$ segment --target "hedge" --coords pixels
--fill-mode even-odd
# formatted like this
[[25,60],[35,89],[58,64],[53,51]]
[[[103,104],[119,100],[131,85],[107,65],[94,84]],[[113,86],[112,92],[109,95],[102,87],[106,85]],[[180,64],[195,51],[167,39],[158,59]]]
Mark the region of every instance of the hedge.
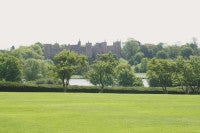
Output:
[[[34,84],[29,84],[10,82],[0,82],[0,91],[3,92],[63,92],[63,89],[61,85],[56,85],[42,84],[38,85]],[[161,87],[105,87],[104,92],[105,93],[129,93],[146,94],[163,94],[163,92]],[[97,93],[100,91],[100,87],[98,86],[77,86],[73,85],[75,86],[70,86],[70,88],[66,91],[69,92],[78,92],[93,93]],[[176,87],[168,87],[167,90],[168,90],[168,94],[184,94],[184,93],[180,88]]]

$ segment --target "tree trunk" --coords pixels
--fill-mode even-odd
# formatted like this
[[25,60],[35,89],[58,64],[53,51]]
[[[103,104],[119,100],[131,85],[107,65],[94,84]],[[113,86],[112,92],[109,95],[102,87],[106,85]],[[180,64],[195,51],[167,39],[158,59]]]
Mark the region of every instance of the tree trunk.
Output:
[[65,83],[63,78],[62,80],[63,88],[64,92],[66,92]]
[[99,93],[103,93],[104,89],[104,84],[102,84],[101,89],[99,92]]
[[163,92],[165,94],[167,94],[168,93],[166,88],[168,88],[166,86],[162,86]]
[[167,87],[165,85],[165,94],[168,94]]
[[68,89],[69,85],[69,80],[67,78],[66,83],[66,90],[65,93]]

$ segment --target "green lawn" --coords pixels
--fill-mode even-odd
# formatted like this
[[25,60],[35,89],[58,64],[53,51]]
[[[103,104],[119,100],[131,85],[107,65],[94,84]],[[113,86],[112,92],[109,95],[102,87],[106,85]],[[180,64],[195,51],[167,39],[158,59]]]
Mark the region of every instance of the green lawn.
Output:
[[0,92],[0,133],[200,133],[200,95],[173,95],[151,94],[105,94],[71,93],[28,93]]

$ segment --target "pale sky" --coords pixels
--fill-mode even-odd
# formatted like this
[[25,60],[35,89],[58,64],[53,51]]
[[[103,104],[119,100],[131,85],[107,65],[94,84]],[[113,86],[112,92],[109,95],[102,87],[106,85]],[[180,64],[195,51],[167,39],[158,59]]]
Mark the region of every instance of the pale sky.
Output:
[[131,37],[144,43],[154,43],[163,42],[171,44],[178,42],[190,42],[193,36],[200,40],[200,0],[0,0],[0,49],[6,49],[12,46],[18,47],[22,45],[27,46],[36,42],[49,43],[53,43],[57,42],[61,44],[76,43],[80,39],[84,44],[87,40],[93,43],[106,40],[110,44],[114,41],[119,40],[124,41]]

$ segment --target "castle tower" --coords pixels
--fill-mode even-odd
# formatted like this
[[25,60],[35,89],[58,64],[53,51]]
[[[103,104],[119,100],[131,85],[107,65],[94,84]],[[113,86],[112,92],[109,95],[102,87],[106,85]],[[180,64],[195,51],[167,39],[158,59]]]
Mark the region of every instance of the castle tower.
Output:
[[77,45],[80,46],[81,46],[81,43],[80,38]]
[[87,44],[86,42],[86,56],[89,58],[93,57],[92,56],[92,43],[90,43],[89,40]]
[[52,45],[50,44],[44,44],[44,55],[45,59],[51,59],[51,57]]
[[117,42],[113,42],[114,52],[116,54],[120,57],[121,55],[121,41],[115,41]]

